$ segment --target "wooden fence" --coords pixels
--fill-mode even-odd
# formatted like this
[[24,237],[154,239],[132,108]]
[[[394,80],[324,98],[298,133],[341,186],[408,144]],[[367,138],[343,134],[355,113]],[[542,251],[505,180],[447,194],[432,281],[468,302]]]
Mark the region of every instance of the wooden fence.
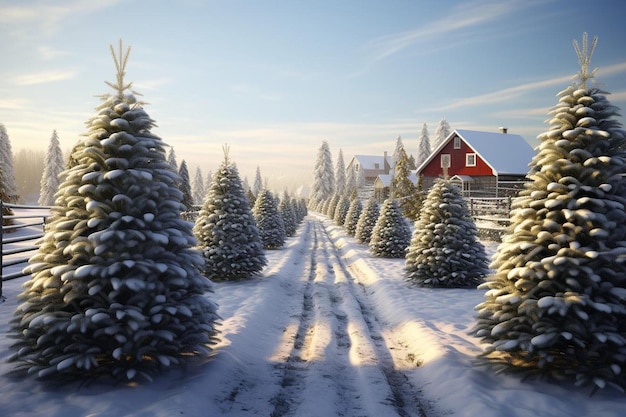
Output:
[[2,219],[2,225],[0,233],[0,250],[1,256],[0,277],[0,297],[2,297],[2,282],[26,276],[22,270],[28,261],[38,247],[37,242],[43,235],[43,229],[47,218],[50,214],[49,207],[11,204],[0,201],[0,211]]

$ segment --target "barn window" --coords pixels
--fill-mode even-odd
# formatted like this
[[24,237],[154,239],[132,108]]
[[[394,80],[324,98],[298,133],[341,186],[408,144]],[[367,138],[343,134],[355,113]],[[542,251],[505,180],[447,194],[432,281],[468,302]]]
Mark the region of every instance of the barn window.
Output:
[[441,154],[440,158],[441,164],[441,168],[448,169],[446,168],[450,168],[451,164],[451,161],[450,154]]
[[476,166],[476,154],[474,153],[470,153],[466,154],[466,166],[468,167],[472,167]]
[[454,149],[460,149],[461,147],[461,141],[460,137],[456,136],[454,138]]

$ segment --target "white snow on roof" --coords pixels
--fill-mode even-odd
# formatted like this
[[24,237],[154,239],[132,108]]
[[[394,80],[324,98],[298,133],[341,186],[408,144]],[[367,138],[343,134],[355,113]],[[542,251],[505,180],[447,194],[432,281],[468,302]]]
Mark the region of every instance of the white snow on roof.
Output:
[[392,179],[391,175],[389,174],[379,174],[377,178],[377,181],[381,181],[380,182],[383,186],[384,187],[388,187],[391,185]]
[[528,166],[535,154],[533,149],[530,145],[522,136],[508,133],[500,133],[457,129],[452,133],[456,132],[469,146],[475,150],[477,154],[495,170],[497,174],[525,174],[529,172],[529,166]]
[[[374,155],[355,155],[354,157],[363,169],[374,170],[374,169],[384,169],[384,156]],[[392,158],[389,156],[387,156],[387,161],[390,166],[392,163]],[[379,167],[377,168],[375,164],[379,164]]]

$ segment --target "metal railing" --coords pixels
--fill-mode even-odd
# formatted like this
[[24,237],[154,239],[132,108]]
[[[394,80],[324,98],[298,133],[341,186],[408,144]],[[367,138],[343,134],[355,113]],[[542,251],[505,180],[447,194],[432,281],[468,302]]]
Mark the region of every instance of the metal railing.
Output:
[[[0,201],[0,211],[2,219],[2,226],[0,230],[0,253],[1,259],[0,274],[1,278],[0,283],[0,298],[2,295],[2,282],[26,276],[20,267],[18,270],[11,268],[22,264],[26,264],[33,253],[38,248],[37,241],[44,236],[43,230],[46,220],[50,215],[50,207],[44,206],[22,205],[7,203]],[[11,269],[11,272],[7,272],[6,269]]]

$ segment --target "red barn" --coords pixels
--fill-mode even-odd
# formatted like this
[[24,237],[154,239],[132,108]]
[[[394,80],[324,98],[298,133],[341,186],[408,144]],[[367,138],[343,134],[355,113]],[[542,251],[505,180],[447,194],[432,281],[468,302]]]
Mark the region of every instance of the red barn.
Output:
[[437,177],[443,177],[446,173],[453,180],[459,182],[466,196],[501,196],[510,194],[520,187],[529,170],[529,165],[534,155],[534,150],[520,135],[508,134],[504,128],[500,133],[465,130],[458,129],[453,131],[430,155],[417,169],[417,174],[422,176],[424,189],[429,189]]

